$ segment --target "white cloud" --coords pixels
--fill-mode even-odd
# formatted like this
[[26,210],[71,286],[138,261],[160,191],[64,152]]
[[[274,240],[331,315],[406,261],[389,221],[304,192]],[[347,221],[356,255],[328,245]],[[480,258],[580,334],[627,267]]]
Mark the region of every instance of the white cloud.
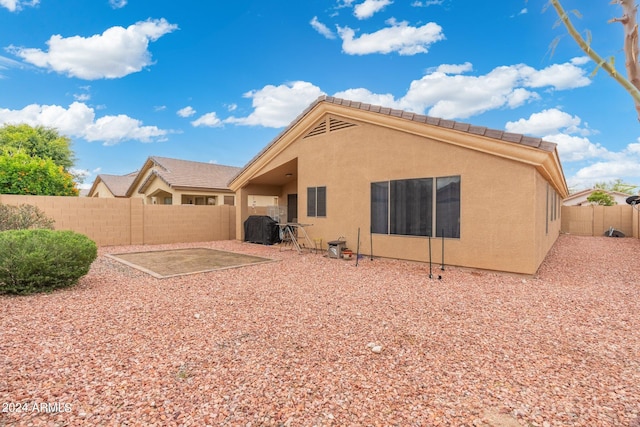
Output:
[[73,96],[76,101],[83,102],[89,101],[91,99],[91,95],[87,93],[81,93],[79,94],[74,94]]
[[106,30],[100,35],[94,35],[87,38],[79,36],[64,38],[60,35],[54,35],[46,42],[49,48],[46,52],[36,48],[19,48],[11,46],[10,50],[15,54],[31,64],[73,77],[90,80],[119,78],[141,70],[145,67],[153,64],[148,47],[150,41],[154,41],[164,35],[178,29],[177,25],[168,23],[165,19],[150,20],[142,21],[125,28],[118,26],[112,27]]
[[197,119],[191,122],[192,126],[197,127],[202,127],[200,126],[209,127],[219,127],[223,125],[223,123],[217,116],[215,112],[211,112],[203,115]]
[[[497,67],[485,75],[471,76],[442,72],[443,66],[437,71],[427,74],[419,80],[411,82],[409,90],[400,103],[402,108],[420,112],[426,111],[430,115],[447,119],[460,118],[465,118],[491,110],[507,107],[514,108],[530,100],[538,98],[537,94],[523,87],[521,72],[522,66],[509,66]],[[459,69],[463,70],[470,68],[466,66]]]
[[522,70],[524,76],[528,87],[536,88],[550,86],[559,90],[580,87],[589,85],[592,81],[585,75],[584,70],[576,65],[583,65],[578,61],[572,61],[570,63],[554,64],[542,70],[535,70],[529,67]]
[[595,182],[607,182],[619,179],[632,184],[637,184],[640,177],[640,172],[638,168],[640,157],[611,161],[597,162],[581,169],[573,176],[567,179],[568,183],[572,186],[579,185],[586,187],[592,187]]
[[470,62],[466,62],[463,64],[442,64],[435,68],[435,71],[442,73],[449,74],[460,74],[471,71],[473,70],[473,66]]
[[369,34],[364,34],[356,38],[354,30],[348,27],[338,27],[338,33],[342,40],[342,48],[345,53],[352,55],[362,55],[376,53],[388,54],[395,51],[401,55],[413,55],[421,53],[427,53],[430,45],[438,41],[446,39],[441,28],[438,24],[431,22],[419,27],[410,27],[406,21],[398,22],[392,19],[387,22],[390,26]]
[[9,123],[24,123],[34,126],[40,125],[56,128],[61,134],[73,137],[79,137],[91,142],[100,141],[107,145],[113,145],[126,140],[134,140],[145,142],[164,140],[171,131],[160,129],[155,126],[144,126],[141,121],[129,117],[125,115],[109,116],[104,116],[96,120],[94,109],[89,107],[84,103],[74,102],[67,108],[56,105],[45,105],[31,104],[20,110],[12,110],[0,108],[0,124]]
[[316,16],[314,16],[310,22],[310,24],[315,30],[326,38],[329,39],[335,39],[336,35],[324,24],[320,22]]
[[389,5],[393,3],[391,0],[366,0],[362,3],[358,4],[354,7],[354,16],[360,20],[369,18]]
[[21,10],[25,6],[33,7],[39,4],[39,0],[0,0],[0,7],[3,7],[7,9],[11,12],[15,12]]
[[528,119],[523,119],[513,122],[506,122],[505,129],[509,132],[525,134],[540,137],[548,141],[555,142],[562,162],[576,162],[609,156],[610,152],[599,144],[593,143],[586,137],[592,133],[587,124],[583,125],[581,119],[577,116],[573,116],[558,109],[554,108],[532,114]]
[[414,1],[411,5],[411,6],[416,7],[426,7],[434,5],[442,5],[444,2],[444,0],[428,0],[424,1]]
[[10,68],[21,68],[22,64],[20,62],[1,56],[0,57],[0,79],[2,79],[6,77],[2,74],[2,70],[6,70]]
[[236,110],[238,108],[237,104],[233,103],[232,104],[226,105],[227,110],[231,112]]
[[127,0],[109,0],[109,2],[110,6],[114,9],[118,9],[122,8],[127,5]]
[[158,112],[166,110],[166,105],[160,105],[158,106],[154,106],[153,108],[154,112]]
[[181,117],[185,118],[193,116],[196,112],[197,111],[190,106],[187,106],[177,111],[177,115]]
[[254,110],[248,117],[231,117],[225,120],[225,123],[230,123],[242,125],[261,126],[277,128],[286,126],[302,111],[320,96],[324,94],[318,87],[310,83],[302,81],[296,81],[291,83],[278,86],[268,85],[260,89],[249,92],[244,95],[247,98],[251,98]]
[[350,89],[338,92],[332,95],[339,98],[347,99],[370,104],[375,105],[388,106],[396,106],[397,102],[392,94],[375,94],[364,88],[359,88],[355,89]]
[[509,132],[541,136],[543,135],[556,134],[562,131],[564,133],[574,133],[578,131],[582,120],[579,117],[571,115],[558,109],[553,108],[541,111],[541,112],[532,114],[528,119],[521,119],[515,122],[506,122],[505,129]]
[[555,142],[562,162],[577,162],[592,159],[607,157],[612,154],[599,144],[593,143],[586,137],[582,136],[578,136],[561,133],[559,134],[551,134],[541,136],[545,140]]

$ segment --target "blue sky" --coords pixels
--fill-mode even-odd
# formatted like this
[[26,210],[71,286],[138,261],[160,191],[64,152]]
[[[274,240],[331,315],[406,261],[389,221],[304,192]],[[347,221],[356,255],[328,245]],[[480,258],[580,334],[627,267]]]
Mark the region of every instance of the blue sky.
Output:
[[[596,66],[577,47],[545,0],[472,2],[457,0],[260,0],[211,1],[67,0],[0,0],[0,124],[23,122],[54,127],[72,139],[77,172],[85,176],[85,187],[90,185],[98,173],[125,174],[138,169],[150,155],[242,166],[320,95],[326,94],[538,137],[557,142],[567,182],[575,190],[618,178],[640,185],[640,127],[631,97],[603,71],[592,74]],[[571,17],[579,29],[591,31],[593,48],[605,57],[613,57],[623,73],[622,25],[606,21],[623,13],[607,0],[590,1],[564,0],[566,10],[579,9],[582,18]]]

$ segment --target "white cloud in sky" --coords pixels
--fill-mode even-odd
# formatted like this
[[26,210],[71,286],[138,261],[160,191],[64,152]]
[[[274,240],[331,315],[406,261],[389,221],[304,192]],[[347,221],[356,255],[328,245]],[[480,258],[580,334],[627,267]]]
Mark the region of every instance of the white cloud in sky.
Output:
[[39,0],[0,0],[0,7],[3,7],[7,9],[11,12],[15,12],[21,10],[25,6],[31,6],[29,7],[35,6],[39,4]]
[[424,1],[414,1],[411,5],[411,6],[416,7],[426,7],[434,5],[440,5],[444,3],[444,0],[428,0]]
[[558,109],[554,108],[541,111],[541,112],[532,114],[528,119],[521,119],[515,122],[506,122],[505,129],[509,132],[541,136],[544,135],[556,134],[562,131],[564,133],[574,133],[580,131],[581,120],[579,117],[571,115]]
[[122,8],[127,5],[127,0],[109,0],[109,2],[110,6],[114,9],[118,9]]
[[193,116],[196,112],[197,111],[190,106],[187,106],[177,111],[177,115],[181,117],[185,118]]
[[354,8],[354,16],[360,20],[369,18],[389,5],[393,3],[391,0],[365,0],[363,3],[357,4]]
[[148,50],[149,43],[156,40],[166,34],[178,29],[177,25],[171,24],[164,19],[141,21],[126,28],[115,26],[105,30],[102,34],[89,37],[75,36],[65,38],[60,35],[54,35],[46,42],[48,46],[48,51],[35,48],[10,47],[11,52],[33,65],[73,77],[89,80],[119,78],[140,71],[145,67],[153,64],[151,54]]
[[330,39],[335,39],[336,37],[335,33],[324,24],[319,21],[317,17],[318,16],[314,16],[310,22],[310,24],[317,32],[325,37],[325,38]]
[[81,102],[74,102],[67,108],[56,105],[45,105],[31,104],[20,110],[13,110],[0,108],[0,124],[11,123],[24,123],[34,126],[40,125],[56,128],[61,134],[73,137],[79,137],[91,142],[100,140],[105,145],[113,145],[128,140],[135,140],[143,142],[163,141],[171,131],[160,129],[155,126],[144,126],[141,121],[132,118],[125,115],[106,116],[96,119],[94,109]]
[[91,99],[91,95],[87,93],[81,93],[79,94],[74,94],[73,96],[76,101],[85,102],[90,100]]
[[379,30],[373,33],[363,34],[357,37],[355,31],[348,27],[338,27],[338,33],[342,41],[342,48],[345,53],[352,55],[362,55],[376,53],[386,54],[396,52],[401,55],[413,55],[428,52],[428,48],[434,43],[445,39],[441,26],[435,23],[431,22],[419,27],[410,26],[406,21],[398,22],[393,19],[387,21],[388,27]]
[[223,125],[223,123],[217,116],[216,112],[210,112],[203,115],[197,119],[191,122],[192,126],[197,127],[219,127]]
[[[516,108],[526,103],[541,98],[535,90],[568,89],[563,72],[579,77],[573,80],[576,88],[590,82],[581,78],[586,72],[573,65],[557,67],[556,80],[546,77],[546,87],[529,87],[531,81],[538,81],[536,73],[546,73],[547,69],[537,70],[522,64],[498,67],[484,75],[462,75],[473,70],[472,64],[467,62],[462,64],[444,64],[428,71],[421,79],[413,81],[404,96],[396,99],[392,93],[377,94],[365,88],[352,88],[334,93],[336,97],[377,105],[400,109],[447,119],[464,119],[487,111],[504,108]],[[268,85],[245,94],[246,99],[251,97],[254,111],[246,117],[231,117],[223,119],[224,123],[273,127],[285,127],[309,105],[325,92],[310,82],[298,81],[279,86]],[[560,129],[560,126],[550,126],[548,134],[554,129]],[[525,123],[509,125],[525,127]],[[573,130],[564,125],[564,130]],[[581,127],[585,133],[589,128]]]
[[307,107],[320,96],[325,94],[320,88],[308,82],[300,81],[294,82],[277,86],[268,85],[258,90],[254,90],[245,94],[244,97],[252,99],[253,112],[249,116],[243,117],[230,117],[223,122],[242,125],[261,126],[277,128],[286,126]]

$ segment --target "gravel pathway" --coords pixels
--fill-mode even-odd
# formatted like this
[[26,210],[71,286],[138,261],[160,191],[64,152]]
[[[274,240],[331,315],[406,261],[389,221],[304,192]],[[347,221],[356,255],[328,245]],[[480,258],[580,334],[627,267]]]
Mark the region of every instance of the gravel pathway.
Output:
[[103,247],[89,274],[76,287],[49,294],[24,297],[0,297],[0,426],[89,426],[180,425],[201,426],[623,426],[640,425],[640,240],[562,235],[535,278],[447,267],[441,280],[428,280],[428,265],[394,260],[346,261],[232,241],[158,246],[152,249],[199,246],[240,252],[282,260],[275,263],[160,280],[101,256],[107,253],[145,250],[151,247]]

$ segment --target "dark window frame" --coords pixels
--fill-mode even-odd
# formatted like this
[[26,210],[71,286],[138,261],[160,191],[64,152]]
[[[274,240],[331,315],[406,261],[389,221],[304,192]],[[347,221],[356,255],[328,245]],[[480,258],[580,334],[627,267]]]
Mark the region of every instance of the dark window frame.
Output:
[[307,187],[307,217],[327,217],[326,186],[318,186],[316,187]]

